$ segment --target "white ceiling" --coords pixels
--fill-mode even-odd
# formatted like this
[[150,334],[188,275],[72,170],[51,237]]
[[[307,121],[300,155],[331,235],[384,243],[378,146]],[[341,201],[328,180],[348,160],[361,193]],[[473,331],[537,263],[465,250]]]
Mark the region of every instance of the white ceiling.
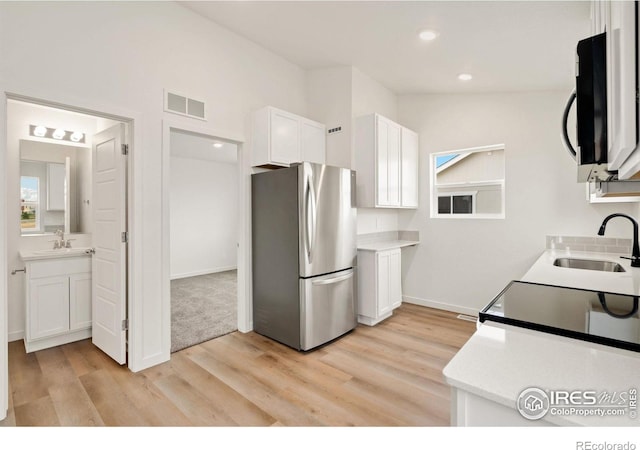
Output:
[[[321,1],[188,1],[181,3],[192,10],[280,55],[304,69],[353,65],[398,94],[419,93],[511,91],[553,89],[570,89],[574,83],[574,54],[577,41],[589,35],[590,6],[588,1]],[[441,35],[434,42],[424,42],[417,38],[418,32],[427,28],[437,30]],[[457,80],[457,75],[464,72],[473,74],[473,80],[465,84]]]
[[[228,164],[237,164],[237,145],[201,135],[172,130],[170,137],[170,142],[171,156],[184,158],[205,160]],[[223,147],[219,148],[213,147],[213,143],[222,143]]]

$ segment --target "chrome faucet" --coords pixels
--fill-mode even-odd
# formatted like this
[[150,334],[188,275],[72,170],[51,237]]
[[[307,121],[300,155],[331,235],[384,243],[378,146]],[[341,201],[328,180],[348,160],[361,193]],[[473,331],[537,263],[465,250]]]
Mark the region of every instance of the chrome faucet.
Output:
[[636,220],[630,216],[625,214],[619,213],[615,213],[606,217],[603,221],[597,234],[604,237],[606,225],[609,220],[615,217],[623,217],[628,219],[632,222],[633,226],[633,238],[632,257],[626,257],[622,256],[621,258],[631,260],[631,267],[640,267],[640,248],[638,242],[638,224]]
[[64,237],[64,231],[60,229],[57,229],[55,233],[58,237],[59,235],[59,239],[54,245],[54,249],[56,248],[56,244],[57,243],[58,248],[65,248],[66,243]]

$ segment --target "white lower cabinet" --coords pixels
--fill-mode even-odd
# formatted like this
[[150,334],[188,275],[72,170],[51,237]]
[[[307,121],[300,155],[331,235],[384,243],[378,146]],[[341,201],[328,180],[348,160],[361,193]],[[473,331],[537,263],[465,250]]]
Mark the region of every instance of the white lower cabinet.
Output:
[[529,420],[524,418],[517,410],[514,403],[513,407],[508,407],[488,399],[457,388],[452,388],[451,407],[451,426],[466,427],[473,427],[484,426],[495,427],[499,426],[530,427],[553,426],[553,424],[544,419],[536,420]]
[[363,324],[372,326],[391,316],[394,309],[400,306],[402,301],[401,274],[401,249],[378,251],[358,251],[358,322]]
[[92,313],[91,268],[91,257],[77,257],[26,261],[26,290],[26,316],[25,345],[26,351],[30,352],[91,337]]

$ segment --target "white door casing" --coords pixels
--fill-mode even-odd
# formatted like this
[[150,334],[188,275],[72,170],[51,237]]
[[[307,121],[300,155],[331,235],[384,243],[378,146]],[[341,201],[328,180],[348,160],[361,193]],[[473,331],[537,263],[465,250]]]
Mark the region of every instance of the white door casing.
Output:
[[126,243],[122,242],[121,236],[126,230],[126,158],[121,151],[124,140],[124,124],[118,124],[94,136],[92,150],[93,238],[95,253],[92,258],[92,342],[99,348],[120,364],[126,364],[126,331],[122,325],[127,316],[126,285]]

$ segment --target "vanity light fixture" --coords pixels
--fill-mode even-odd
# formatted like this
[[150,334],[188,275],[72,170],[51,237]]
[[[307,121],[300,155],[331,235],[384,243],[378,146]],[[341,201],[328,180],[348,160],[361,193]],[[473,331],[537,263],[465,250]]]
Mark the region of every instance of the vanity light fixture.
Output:
[[213,145],[213,147],[217,148],[221,148],[223,147],[223,143],[219,142],[215,142]]
[[66,131],[60,128],[56,128],[58,129],[55,129],[52,135],[53,138],[56,139],[60,140],[64,138],[66,135],[67,134]]
[[84,134],[76,131],[71,134],[70,139],[73,142],[77,142],[75,143],[82,141],[84,138]]
[[84,144],[86,141],[86,136],[84,132],[67,130],[60,128],[52,128],[41,125],[29,125],[29,135],[40,138],[66,141],[80,144]]
[[423,30],[418,35],[421,40],[427,41],[431,41],[437,38],[439,34],[437,31],[431,30]]
[[466,73],[462,73],[458,75],[458,79],[461,81],[469,81],[473,78],[471,74]]
[[37,137],[43,137],[45,136],[47,132],[47,128],[46,127],[42,125],[37,125],[39,126],[35,126],[33,130],[33,135]]

